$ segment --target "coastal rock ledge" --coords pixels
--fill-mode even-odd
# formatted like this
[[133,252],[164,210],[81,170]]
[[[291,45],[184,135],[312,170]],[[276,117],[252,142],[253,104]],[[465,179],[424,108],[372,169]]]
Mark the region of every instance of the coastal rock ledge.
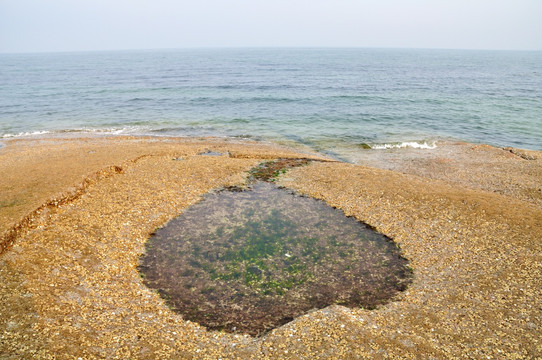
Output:
[[398,243],[414,271],[413,283],[393,301],[371,310],[333,305],[304,315],[260,337],[208,330],[169,309],[160,295],[145,286],[136,268],[150,234],[213,189],[245,185],[249,170],[264,160],[307,158],[327,160],[319,154],[255,142],[218,139],[95,137],[91,138],[10,140],[0,150],[0,243],[0,359],[218,359],[354,359],[358,358],[435,359],[465,358],[486,359],[533,359],[542,357],[542,183],[542,153],[461,143],[441,144],[435,149],[398,155],[392,150],[371,154],[353,164],[320,160],[291,170],[279,177],[275,183],[321,200],[366,223]]

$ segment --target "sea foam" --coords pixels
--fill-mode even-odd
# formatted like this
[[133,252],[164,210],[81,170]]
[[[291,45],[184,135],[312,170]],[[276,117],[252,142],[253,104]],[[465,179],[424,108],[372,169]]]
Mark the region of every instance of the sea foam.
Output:
[[437,147],[435,141],[430,144],[425,141],[421,142],[411,141],[410,142],[392,143],[388,143],[371,145],[371,149],[387,149],[404,148],[427,149],[434,149]]

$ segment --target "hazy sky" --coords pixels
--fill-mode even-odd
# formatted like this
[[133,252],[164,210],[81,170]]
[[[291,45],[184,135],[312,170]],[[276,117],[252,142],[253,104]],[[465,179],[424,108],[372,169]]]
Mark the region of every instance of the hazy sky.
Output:
[[266,47],[299,46],[435,48],[542,50],[542,0],[192,0],[0,0],[0,52],[22,52],[211,47]]

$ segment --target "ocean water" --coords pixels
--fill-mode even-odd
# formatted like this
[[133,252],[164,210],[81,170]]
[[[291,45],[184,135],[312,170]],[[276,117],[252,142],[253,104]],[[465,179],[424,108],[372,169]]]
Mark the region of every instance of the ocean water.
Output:
[[268,140],[289,144],[305,144],[316,150],[340,156],[368,145],[376,149],[405,146],[432,147],[436,140],[462,140],[477,143],[542,150],[542,52],[370,49],[285,49],[204,49],[25,54],[0,54],[0,139],[49,133],[83,132],[159,136],[219,136]]

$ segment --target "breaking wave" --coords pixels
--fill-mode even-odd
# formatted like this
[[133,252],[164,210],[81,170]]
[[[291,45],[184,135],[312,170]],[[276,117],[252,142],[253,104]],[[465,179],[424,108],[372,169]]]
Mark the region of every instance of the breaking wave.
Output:
[[427,149],[434,149],[437,147],[436,142],[432,142],[428,143],[427,141],[420,141],[422,142],[414,141],[408,141],[410,142],[390,143],[378,144],[370,145],[371,149],[393,149],[404,148]]

